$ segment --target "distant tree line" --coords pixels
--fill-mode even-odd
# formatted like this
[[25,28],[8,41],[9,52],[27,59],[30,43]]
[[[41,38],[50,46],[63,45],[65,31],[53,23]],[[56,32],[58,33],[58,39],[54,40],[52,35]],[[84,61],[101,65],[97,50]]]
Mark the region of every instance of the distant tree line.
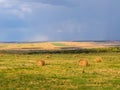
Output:
[[120,47],[111,47],[107,48],[99,48],[85,49],[71,50],[0,50],[0,53],[11,54],[38,54],[42,53],[40,54],[48,53],[52,54],[52,53],[56,54],[54,53],[67,53],[65,54],[70,53],[98,53],[111,52],[120,52]]

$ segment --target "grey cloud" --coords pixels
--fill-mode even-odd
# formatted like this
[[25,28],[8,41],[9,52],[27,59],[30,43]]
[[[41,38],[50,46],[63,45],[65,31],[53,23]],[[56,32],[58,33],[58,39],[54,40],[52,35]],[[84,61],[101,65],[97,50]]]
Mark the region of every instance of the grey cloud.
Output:
[[24,22],[24,21],[13,15],[8,15],[4,14],[0,16],[0,29],[10,28],[8,29],[15,28],[22,28],[25,27],[23,28],[27,27],[27,23]]
[[[0,33],[1,39],[2,40],[52,40],[95,40],[116,39],[120,39],[119,35],[120,31],[120,24],[119,26],[120,20],[120,14],[119,10],[120,6],[120,1],[116,0],[66,0],[10,0],[5,0],[10,2],[13,1],[17,1],[17,3],[13,2],[14,4],[11,9],[8,6],[9,11],[12,13],[11,10],[13,9],[17,9],[20,13],[16,12],[17,15],[25,14],[25,18],[19,18],[13,14],[5,13],[8,10],[0,8],[0,10],[4,10],[3,11],[0,16],[0,29],[5,31]],[[29,10],[33,10],[32,11],[31,13],[25,13],[28,11],[29,12]],[[9,31],[8,29],[2,27],[9,27]],[[24,28],[24,31],[19,29]],[[3,36],[1,36],[2,33],[3,33]]]
[[[25,0],[23,1],[31,2],[35,2],[47,4],[55,5],[66,6],[71,7],[75,7],[80,5],[80,0]],[[23,0],[21,0],[21,1],[22,1]]]

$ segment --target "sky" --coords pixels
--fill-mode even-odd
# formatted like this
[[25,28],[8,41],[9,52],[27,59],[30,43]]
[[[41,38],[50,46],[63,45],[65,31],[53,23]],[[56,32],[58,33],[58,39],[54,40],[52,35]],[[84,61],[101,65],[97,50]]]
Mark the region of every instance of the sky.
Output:
[[12,41],[72,41],[97,40],[120,40],[120,0],[0,0],[0,41],[7,41],[5,42]]

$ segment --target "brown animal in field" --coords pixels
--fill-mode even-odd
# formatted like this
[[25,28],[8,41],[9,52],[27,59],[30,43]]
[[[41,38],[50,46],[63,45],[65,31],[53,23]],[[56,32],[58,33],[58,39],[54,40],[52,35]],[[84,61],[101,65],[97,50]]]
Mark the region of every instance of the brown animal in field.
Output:
[[101,57],[97,57],[93,60],[96,62],[97,62],[97,63],[102,61],[102,58]]
[[45,61],[41,60],[37,60],[36,64],[39,66],[44,66],[45,65]]
[[81,59],[83,60],[79,60],[78,63],[79,66],[85,66],[83,67],[88,66],[89,66],[89,64],[87,60],[85,59]]

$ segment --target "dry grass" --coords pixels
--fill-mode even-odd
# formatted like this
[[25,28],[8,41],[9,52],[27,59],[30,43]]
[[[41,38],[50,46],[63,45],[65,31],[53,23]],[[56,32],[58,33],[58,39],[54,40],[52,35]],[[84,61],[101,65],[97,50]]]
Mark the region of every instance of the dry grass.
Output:
[[[24,43],[18,44],[14,43],[16,44],[11,43],[7,44],[6,42],[6,44],[2,43],[0,45],[0,50],[27,50],[31,49],[34,50],[32,49],[43,50],[56,50],[57,48],[57,50],[61,48],[61,47],[65,47],[63,46],[55,47],[57,46],[53,45],[53,42],[42,42],[44,43]],[[55,43],[64,44],[65,46],[66,48],[66,46],[69,47],[86,48],[99,48],[97,47],[101,48],[99,47],[105,47],[100,44],[97,44],[93,42],[54,42]]]
[[[3,54],[4,56],[0,58],[0,90],[48,90],[120,90],[120,53],[118,52],[116,53],[95,53],[77,54],[79,55],[78,59],[72,56],[76,54],[72,54],[27,54],[31,56],[28,60],[26,54],[16,54],[17,58],[18,57],[15,61],[15,56],[12,54]],[[98,64],[94,62],[95,57],[102,57],[102,62]],[[83,60],[87,61],[87,64],[85,64],[85,66],[78,66],[78,60],[82,61]],[[45,66],[42,66],[38,65],[39,61],[44,60],[45,60]],[[49,55],[50,55],[50,58],[48,59],[44,56]],[[89,63],[90,65],[91,66],[87,66]]]
[[61,42],[69,46],[77,47],[84,48],[99,48],[97,47],[101,48],[105,47],[105,46],[98,44],[97,44],[93,42]]
[[12,44],[0,44],[0,50],[26,50],[33,49],[42,50],[40,49],[45,50],[51,50],[55,49],[54,44],[53,46],[50,42],[46,42],[44,43],[26,43],[16,44],[10,43]]

